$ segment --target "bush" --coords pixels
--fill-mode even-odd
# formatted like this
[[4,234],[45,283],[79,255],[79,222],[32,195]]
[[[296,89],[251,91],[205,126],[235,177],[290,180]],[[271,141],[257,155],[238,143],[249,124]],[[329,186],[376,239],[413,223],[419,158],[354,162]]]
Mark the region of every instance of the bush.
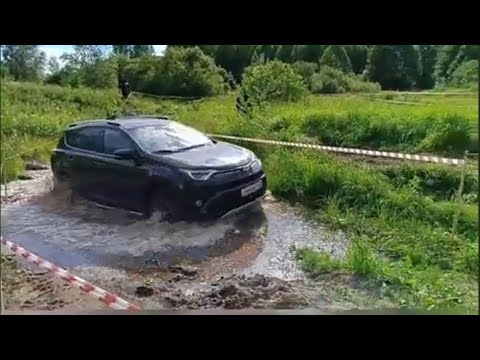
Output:
[[450,85],[456,87],[468,87],[474,84],[478,89],[478,83],[479,77],[478,79],[479,64],[478,60],[471,60],[463,63],[454,71],[451,77]]
[[315,74],[319,67],[318,64],[310,62],[300,61],[298,61],[293,64],[294,71],[301,76],[304,82],[308,87],[311,91],[312,83],[312,78],[314,74]]
[[332,94],[339,93],[343,93],[347,91],[346,87],[346,83],[344,75],[341,71],[334,69],[330,67],[323,67],[321,71],[317,74],[313,76],[312,81],[312,92],[315,93]]
[[380,91],[380,85],[376,83],[372,83],[363,81],[361,76],[351,74],[347,74],[337,69],[328,66],[324,66],[319,70],[321,71],[312,77],[312,92],[317,93],[323,93],[328,94],[350,92],[371,92]]
[[263,102],[268,102],[285,101],[292,102],[300,100],[307,94],[308,90],[302,79],[302,77],[296,73],[292,65],[276,61],[269,61],[268,63],[251,66],[246,69],[242,83],[241,90],[241,96],[249,99],[250,103],[255,104],[259,104]]
[[377,92],[381,91],[381,87],[379,83],[368,82],[363,80],[362,76],[358,75],[347,75],[347,91],[350,92]]
[[48,84],[66,86],[77,88],[82,86],[99,89],[105,89],[117,87],[117,77],[118,67],[115,59],[107,59],[105,60],[100,60],[93,64],[78,69],[67,66],[59,71],[48,76],[44,81]]
[[162,61],[160,57],[146,55],[135,59],[129,59],[123,70],[123,74],[128,81],[133,91],[152,93],[157,94],[161,94],[152,86],[154,75],[160,71]]
[[169,48],[162,60],[160,71],[156,73],[153,79],[152,89],[157,94],[190,97],[195,97],[212,96],[221,94],[225,92],[224,81],[221,69],[215,65],[214,60],[203,53],[198,47],[190,48],[176,48]]
[[108,59],[104,60],[100,60],[95,64],[82,69],[81,71],[83,76],[83,83],[86,87],[102,89],[103,88],[107,89],[117,87],[117,71],[118,73],[117,62],[113,59]]

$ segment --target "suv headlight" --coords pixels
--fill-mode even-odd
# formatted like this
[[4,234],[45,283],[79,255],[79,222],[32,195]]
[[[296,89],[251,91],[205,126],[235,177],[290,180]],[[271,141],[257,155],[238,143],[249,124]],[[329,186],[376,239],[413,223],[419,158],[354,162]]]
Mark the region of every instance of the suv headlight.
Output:
[[202,170],[198,171],[185,171],[192,179],[197,180],[207,180],[216,172],[207,170],[203,171]]
[[251,166],[253,173],[256,173],[262,170],[262,163],[260,159],[256,158],[255,158]]

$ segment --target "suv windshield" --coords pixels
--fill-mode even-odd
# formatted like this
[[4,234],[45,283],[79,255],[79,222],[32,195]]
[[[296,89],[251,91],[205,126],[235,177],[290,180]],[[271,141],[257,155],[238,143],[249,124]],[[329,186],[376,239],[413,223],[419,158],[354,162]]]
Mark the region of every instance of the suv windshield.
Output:
[[194,129],[175,122],[172,122],[167,124],[147,126],[133,129],[129,131],[131,135],[140,145],[145,150],[152,153],[165,152],[177,152],[192,148],[210,144],[213,142],[204,134]]

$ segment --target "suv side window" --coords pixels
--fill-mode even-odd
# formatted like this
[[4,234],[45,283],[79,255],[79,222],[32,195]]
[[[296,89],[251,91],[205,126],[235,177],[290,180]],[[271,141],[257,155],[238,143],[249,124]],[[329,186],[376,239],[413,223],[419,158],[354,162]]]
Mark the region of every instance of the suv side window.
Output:
[[106,128],[104,134],[104,138],[103,145],[104,153],[109,154],[113,154],[116,150],[123,149],[135,149],[134,145],[132,141],[126,134],[121,131],[116,129]]
[[73,130],[67,132],[66,137],[66,141],[69,146],[75,147],[80,149],[92,151],[97,152],[102,152],[103,144],[103,129],[98,127],[88,127],[83,129]]

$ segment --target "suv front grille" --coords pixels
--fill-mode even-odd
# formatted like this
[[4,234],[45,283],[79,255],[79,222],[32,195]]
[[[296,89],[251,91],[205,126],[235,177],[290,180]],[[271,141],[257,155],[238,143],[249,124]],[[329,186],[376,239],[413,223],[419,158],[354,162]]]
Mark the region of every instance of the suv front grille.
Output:
[[244,181],[248,181],[251,179],[256,177],[261,171],[261,167],[255,168],[254,162],[248,163],[250,164],[235,169],[223,171],[218,172],[212,175],[212,180],[217,181],[221,183],[236,183],[240,180]]

